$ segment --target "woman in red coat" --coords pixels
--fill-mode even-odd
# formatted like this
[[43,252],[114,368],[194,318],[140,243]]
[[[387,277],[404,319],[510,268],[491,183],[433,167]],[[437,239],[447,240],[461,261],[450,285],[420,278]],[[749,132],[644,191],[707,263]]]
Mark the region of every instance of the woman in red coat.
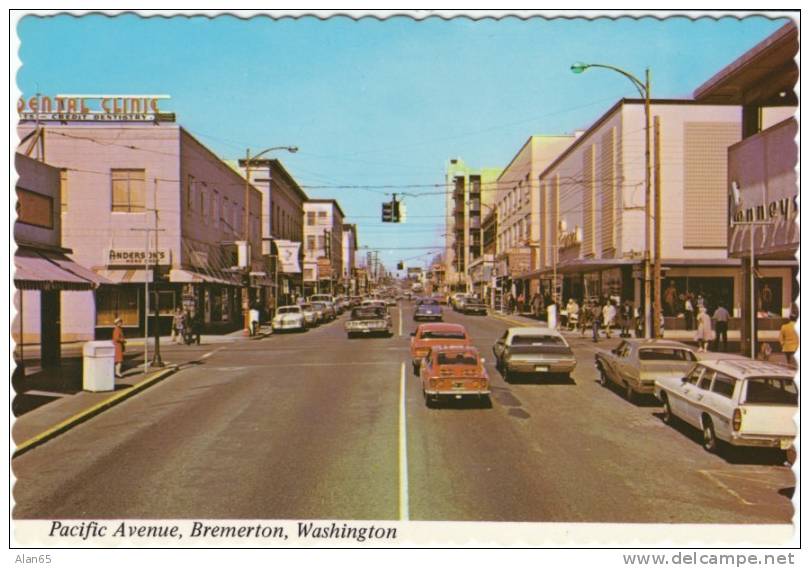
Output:
[[122,366],[124,359],[124,353],[126,341],[122,326],[123,322],[121,318],[116,318],[112,338],[115,348],[115,375],[118,379],[122,377]]

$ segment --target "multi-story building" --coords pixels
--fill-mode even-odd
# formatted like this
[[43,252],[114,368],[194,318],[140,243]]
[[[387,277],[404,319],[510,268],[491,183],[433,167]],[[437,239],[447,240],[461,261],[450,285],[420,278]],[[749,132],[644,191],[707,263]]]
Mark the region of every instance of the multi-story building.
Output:
[[358,247],[357,238],[357,228],[355,224],[344,224],[342,235],[342,272],[341,279],[343,290],[352,295],[356,295],[357,287],[356,276],[355,272],[356,266],[356,252]]
[[538,181],[540,173],[575,140],[575,136],[536,136],[530,136],[497,179],[496,207],[497,227],[494,240],[498,296],[506,289],[517,298],[523,297],[527,300],[539,290],[538,282],[524,279],[525,275],[535,270],[540,264],[545,245],[541,241],[541,204]]
[[[150,282],[151,307],[158,304],[161,330],[168,331],[174,309],[181,306],[202,315],[207,330],[234,329],[242,326],[246,306],[260,297],[263,268],[260,252],[261,192],[249,185],[247,205],[245,179],[179,125],[165,120],[164,115],[82,115],[76,122],[60,117],[33,118],[30,113],[20,115],[20,149],[62,171],[62,240],[80,264],[89,267],[112,283],[98,287],[95,306],[90,296],[63,306],[63,326],[74,326],[95,312],[96,336],[109,336],[116,318],[123,319],[125,328],[143,330],[145,314],[145,282]],[[46,107],[40,99],[38,109]]]
[[469,273],[469,265],[483,254],[482,220],[487,210],[492,208],[495,198],[495,182],[501,170],[497,168],[472,169],[459,158],[449,160],[446,173],[446,233],[444,258],[446,267],[445,282],[449,289],[458,290],[471,290],[472,284]]
[[[340,279],[343,272],[343,264],[342,253],[344,214],[336,200],[332,199],[311,199],[304,203],[305,275],[304,282],[305,294],[310,295],[317,292],[328,293],[336,293],[340,291]],[[316,273],[306,273],[314,268]]]
[[[645,123],[644,100],[624,100],[617,102],[539,175],[539,196],[541,207],[539,238],[542,248],[539,268],[527,276],[541,278],[545,295],[561,290],[559,301],[608,297],[633,300],[637,307],[643,303],[643,265],[648,243],[645,237]],[[727,248],[727,148],[740,139],[740,107],[736,105],[701,104],[688,100],[652,100],[651,115],[660,122],[660,161],[657,165],[661,197],[661,257],[667,297],[673,304],[665,307],[666,329],[683,325],[683,318],[676,318],[676,304],[681,295],[691,293],[711,306],[721,302],[741,303],[739,261],[729,258]]]
[[[727,224],[729,253],[732,258],[742,260],[742,291],[734,305],[734,316],[742,316],[743,350],[750,352],[751,337],[756,338],[756,329],[775,329],[796,312],[798,262],[796,256],[799,247],[798,206],[798,178],[795,170],[798,160],[796,109],[799,101],[794,90],[799,72],[794,59],[799,50],[797,26],[791,21],[713,76],[695,90],[694,97],[698,102],[742,105],[741,140],[728,149],[728,191],[732,196]],[[753,295],[751,283],[751,255],[755,261]]]
[[[302,247],[303,239],[304,203],[308,198],[297,182],[278,159],[251,160],[250,181],[262,194],[261,224],[262,236],[261,254],[265,264],[265,270],[269,278],[268,287],[272,292],[267,299],[267,309],[273,309],[279,305],[291,304],[303,294],[303,278],[302,267],[304,255]],[[240,160],[239,165],[244,176],[246,172],[244,160]]]

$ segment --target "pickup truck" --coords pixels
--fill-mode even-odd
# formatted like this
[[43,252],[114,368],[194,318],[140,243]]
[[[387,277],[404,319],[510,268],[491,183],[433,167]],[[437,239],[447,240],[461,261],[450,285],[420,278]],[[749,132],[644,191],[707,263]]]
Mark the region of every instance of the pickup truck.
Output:
[[555,330],[542,327],[515,327],[507,330],[493,345],[493,352],[495,356],[497,368],[502,372],[504,380],[508,382],[514,373],[536,373],[543,374],[560,373],[570,376],[576,365],[576,360],[571,348],[561,334]]
[[388,336],[392,336],[392,328],[391,321],[387,314],[385,308],[372,306],[360,306],[352,309],[349,319],[345,322],[344,326],[348,338],[350,339],[360,335],[381,334]]
[[674,341],[653,339],[625,339],[613,350],[596,350],[594,362],[599,375],[600,384],[607,387],[611,382],[622,388],[628,401],[634,402],[639,394],[650,395],[654,394],[655,380],[665,378],[681,378],[689,371],[698,357],[690,346]]
[[710,452],[717,452],[721,442],[736,446],[790,449],[798,432],[793,418],[798,411],[798,389],[791,369],[770,363],[747,359],[721,359],[717,360],[702,360],[680,378],[657,379],[654,392],[664,405],[664,421],[669,424],[681,420],[703,432],[703,448]]

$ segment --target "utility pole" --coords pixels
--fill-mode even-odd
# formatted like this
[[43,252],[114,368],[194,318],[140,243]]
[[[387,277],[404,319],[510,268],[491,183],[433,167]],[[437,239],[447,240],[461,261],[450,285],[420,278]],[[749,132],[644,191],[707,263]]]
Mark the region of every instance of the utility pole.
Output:
[[655,338],[662,337],[661,322],[661,275],[662,267],[661,263],[662,211],[661,185],[660,126],[660,117],[655,115],[654,120],[654,200],[655,204],[654,225],[655,244],[654,251],[654,290],[653,294],[654,302],[653,327]]
[[251,335],[250,324],[250,300],[249,296],[250,274],[250,236],[249,232],[250,198],[250,178],[251,174],[250,170],[251,164],[250,148],[246,149],[245,170],[244,205],[245,213],[243,224],[243,228],[246,250],[246,265],[244,268],[244,276],[242,292],[242,300],[244,328],[247,334]]
[[[150,234],[154,232],[156,236],[156,261],[154,275],[157,271],[158,262],[157,255],[157,233],[166,230],[157,228],[157,220],[154,228],[131,228],[130,231],[145,232],[144,281],[145,286],[144,329],[144,373],[148,372],[150,364],[148,353],[149,325],[150,300],[149,281],[150,249],[149,244],[150,238]],[[156,306],[156,324],[155,322],[156,353],[151,364],[158,367],[163,367],[164,365],[160,357],[159,348],[159,331],[157,328],[157,310],[159,307],[159,302]],[[155,284],[157,284],[157,278],[155,278]]]
[[645,213],[646,217],[645,230],[645,275],[644,292],[645,338],[650,339],[652,335],[651,318],[652,320],[651,307],[650,257],[651,249],[651,224],[650,219],[653,213],[651,179],[651,154],[650,149],[651,145],[650,112],[650,71],[648,67],[645,71],[644,93],[645,97]]

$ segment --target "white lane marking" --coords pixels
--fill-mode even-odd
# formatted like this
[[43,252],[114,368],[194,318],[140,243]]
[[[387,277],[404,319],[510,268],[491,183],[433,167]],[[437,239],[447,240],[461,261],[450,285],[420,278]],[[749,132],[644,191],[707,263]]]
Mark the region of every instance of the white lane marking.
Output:
[[402,334],[402,310],[400,306],[398,310],[399,318],[398,316],[399,324],[398,323],[399,328],[398,334],[401,338]]
[[219,348],[212,351],[206,353],[199,358],[201,359],[205,359],[211,356],[217,352],[223,349],[224,348]]
[[401,363],[400,392],[399,431],[399,500],[400,520],[406,521],[409,520],[408,471],[407,454],[407,431],[405,394],[406,380],[405,363]]
[[699,470],[699,472],[708,478],[725,491],[745,505],[753,505],[755,504],[745,499],[738,493],[729,487],[714,475],[712,473],[710,470]]

